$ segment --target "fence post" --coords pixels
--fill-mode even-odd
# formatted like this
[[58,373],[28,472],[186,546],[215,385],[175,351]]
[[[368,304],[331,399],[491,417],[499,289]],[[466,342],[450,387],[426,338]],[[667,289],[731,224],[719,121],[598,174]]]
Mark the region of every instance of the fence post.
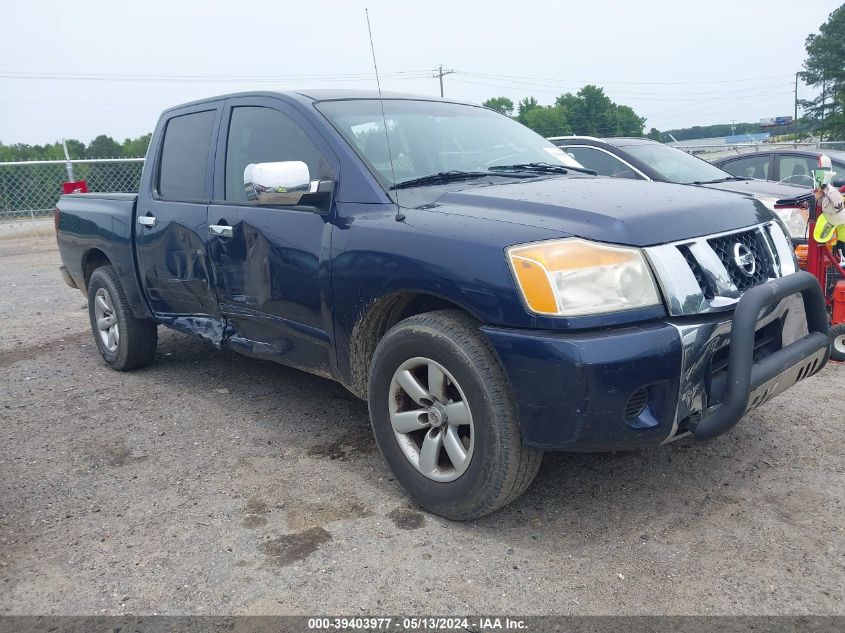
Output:
[[67,146],[65,139],[62,139],[62,143],[66,164],[66,169],[69,183],[75,181],[73,169]]

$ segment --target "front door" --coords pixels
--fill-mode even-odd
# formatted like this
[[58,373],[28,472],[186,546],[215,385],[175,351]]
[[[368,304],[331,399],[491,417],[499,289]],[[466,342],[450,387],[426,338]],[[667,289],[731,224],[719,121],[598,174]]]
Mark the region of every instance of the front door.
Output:
[[242,353],[273,360],[323,374],[330,372],[333,348],[332,323],[329,308],[331,286],[328,256],[332,229],[330,207],[319,210],[312,207],[284,206],[259,206],[257,201],[249,201],[244,186],[244,169],[251,164],[286,161],[301,161],[307,164],[311,180],[333,180],[336,169],[328,160],[335,161],[321,138],[285,104],[274,99],[242,98],[229,101],[223,115],[223,129],[229,133],[220,135],[215,172],[215,197],[208,209],[208,224],[212,227],[208,247],[220,308],[231,331],[226,344]]
[[140,276],[152,311],[162,322],[185,331],[202,335],[218,344],[222,338],[222,322],[211,278],[208,256],[206,251],[208,202],[211,190],[210,165],[218,111],[215,107],[206,105],[203,109],[191,108],[163,122],[163,141],[152,150],[149,159],[154,173],[139,196],[135,230],[136,249]]

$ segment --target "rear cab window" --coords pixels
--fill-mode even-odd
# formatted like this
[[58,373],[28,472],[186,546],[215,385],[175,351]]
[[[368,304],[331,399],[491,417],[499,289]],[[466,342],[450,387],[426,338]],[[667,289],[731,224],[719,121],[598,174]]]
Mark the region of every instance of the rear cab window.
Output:
[[622,178],[637,179],[641,178],[628,164],[606,152],[596,148],[584,146],[568,146],[564,148],[567,153],[583,166],[595,171],[600,175]]
[[212,134],[216,115],[216,109],[175,116],[167,122],[163,139],[157,181],[157,192],[163,199],[191,201],[208,199],[208,195],[206,175]]

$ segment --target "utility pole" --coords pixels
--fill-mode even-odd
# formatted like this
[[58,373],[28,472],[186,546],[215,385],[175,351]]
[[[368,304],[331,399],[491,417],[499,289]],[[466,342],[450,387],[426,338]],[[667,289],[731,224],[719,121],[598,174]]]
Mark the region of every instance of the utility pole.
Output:
[[799,73],[796,72],[795,77],[794,102],[794,136],[795,146],[797,149],[798,133],[798,81]]
[[444,91],[443,78],[445,75],[452,74],[456,71],[452,70],[444,70],[442,63],[438,68],[437,74],[432,76],[439,79],[440,87],[440,97],[443,98],[444,96]]
[[70,182],[75,181],[73,167],[65,139],[62,139],[62,145],[66,163],[65,163],[68,180]]

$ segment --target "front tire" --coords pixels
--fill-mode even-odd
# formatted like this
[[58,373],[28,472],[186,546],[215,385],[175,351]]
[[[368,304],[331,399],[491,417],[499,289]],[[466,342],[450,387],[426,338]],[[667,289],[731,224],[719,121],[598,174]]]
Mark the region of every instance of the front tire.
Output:
[[462,312],[450,310],[427,313],[411,317],[394,326],[379,343],[371,365],[368,388],[370,416],[376,441],[389,467],[399,482],[417,503],[433,513],[454,520],[474,519],[497,510],[518,497],[529,486],[539,469],[542,453],[523,445],[517,414],[503,370],[486,340],[478,330],[478,323]]
[[129,304],[116,273],[111,266],[102,266],[93,272],[88,285],[88,304],[90,321],[96,344],[104,360],[113,370],[124,371],[149,365],[153,360],[157,345],[157,324],[151,320],[134,318]]
[[832,327],[830,331],[831,347],[831,359],[836,361],[845,362],[845,323],[841,323]]

